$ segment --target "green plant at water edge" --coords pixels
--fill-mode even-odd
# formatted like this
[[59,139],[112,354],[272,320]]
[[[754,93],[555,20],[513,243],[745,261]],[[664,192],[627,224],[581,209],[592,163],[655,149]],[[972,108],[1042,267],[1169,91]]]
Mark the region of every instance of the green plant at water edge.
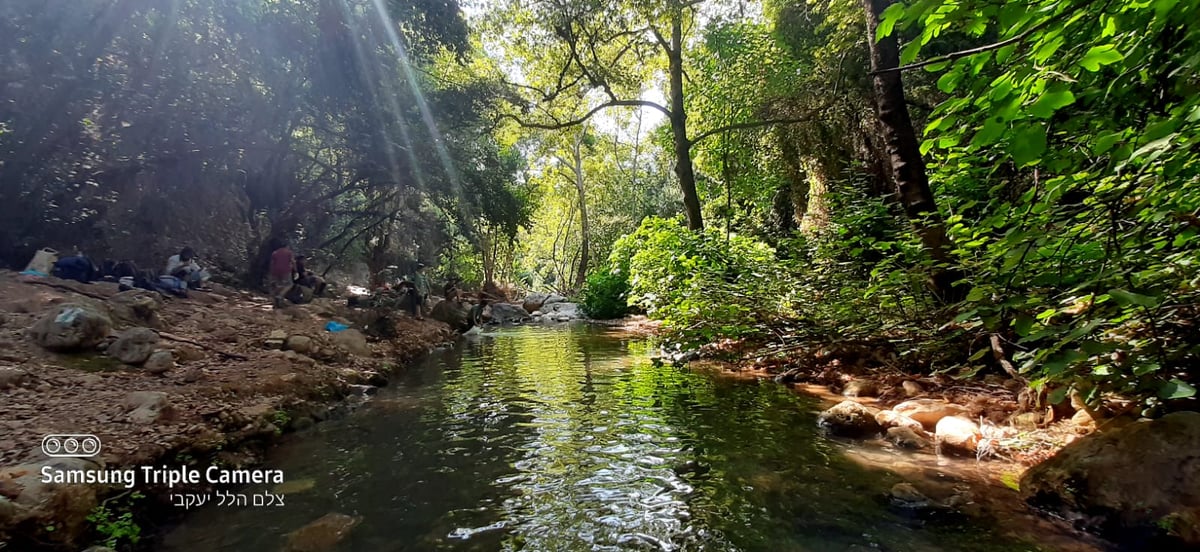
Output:
[[288,426],[291,420],[290,414],[283,410],[275,410],[271,417],[271,422],[280,430]]
[[121,543],[126,542],[131,545],[137,544],[141,535],[141,527],[134,521],[131,509],[134,503],[145,496],[135,491],[127,494],[122,494],[104,501],[93,509],[86,518],[101,539],[98,543],[106,547],[116,549]]
[[592,319],[616,319],[625,316],[629,310],[628,300],[629,288],[627,273],[606,266],[588,275],[581,299],[584,312]]

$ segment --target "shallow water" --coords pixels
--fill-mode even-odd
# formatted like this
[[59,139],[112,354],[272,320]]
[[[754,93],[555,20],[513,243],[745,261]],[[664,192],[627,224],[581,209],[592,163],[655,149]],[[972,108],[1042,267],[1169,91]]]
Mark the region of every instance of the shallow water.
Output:
[[845,444],[825,439],[815,429],[816,401],[773,383],[724,378],[651,363],[647,343],[609,330],[580,325],[567,329],[515,328],[463,342],[457,349],[437,353],[409,368],[373,400],[344,419],[328,422],[296,435],[273,453],[268,467],[281,469],[287,478],[285,507],[203,507],[165,537],[162,550],[273,551],[284,548],[287,534],[330,512],[358,516],[361,520],[333,551],[492,550],[564,551],[585,550],[843,551],[1038,550],[1038,546],[1002,535],[1013,532],[960,516],[922,517],[888,504],[885,493],[899,478],[852,459]]

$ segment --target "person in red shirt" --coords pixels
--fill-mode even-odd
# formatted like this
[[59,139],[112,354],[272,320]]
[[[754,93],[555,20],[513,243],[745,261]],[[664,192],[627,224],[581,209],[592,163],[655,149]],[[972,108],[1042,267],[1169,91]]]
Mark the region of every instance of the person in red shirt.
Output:
[[286,242],[282,242],[279,248],[271,253],[268,277],[269,288],[272,294],[275,308],[280,308],[284,306],[285,296],[293,284],[293,275],[295,271],[295,260],[293,252],[288,246]]

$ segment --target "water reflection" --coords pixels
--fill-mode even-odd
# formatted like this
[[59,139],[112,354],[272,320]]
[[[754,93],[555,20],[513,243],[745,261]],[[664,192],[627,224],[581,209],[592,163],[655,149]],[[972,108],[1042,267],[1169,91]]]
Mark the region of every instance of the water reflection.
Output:
[[288,495],[286,508],[203,508],[164,540],[165,550],[280,550],[286,534],[331,511],[358,516],[363,520],[336,548],[343,551],[471,550],[766,550],[1032,550],[1032,545],[1006,541],[964,520],[922,520],[888,508],[882,494],[893,481],[845,460],[837,446],[814,433],[814,403],[773,384],[719,379],[649,362],[645,343],[584,326],[567,330],[516,328],[438,354],[411,368],[373,402],[345,419],[320,425],[278,449],[271,462],[291,480],[314,479],[311,489]]

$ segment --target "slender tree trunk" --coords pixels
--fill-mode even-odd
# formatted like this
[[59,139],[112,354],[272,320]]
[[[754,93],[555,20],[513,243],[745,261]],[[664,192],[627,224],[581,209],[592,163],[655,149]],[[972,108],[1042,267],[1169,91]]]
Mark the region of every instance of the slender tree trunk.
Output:
[[578,134],[573,145],[573,161],[574,183],[577,190],[578,206],[580,212],[581,230],[581,239],[580,258],[573,288],[577,290],[582,290],[587,277],[588,267],[590,260],[590,243],[589,239],[590,229],[588,216],[581,147],[586,129],[585,126]]
[[672,130],[674,151],[676,162],[675,170],[684,198],[685,209],[689,229],[696,230],[703,229],[701,206],[696,187],[695,175],[690,152],[691,144],[687,134],[687,118],[684,102],[682,48],[682,28],[683,10],[677,7],[672,15],[670,45],[667,51],[669,62],[669,71],[670,121]]
[[900,71],[886,71],[899,67],[899,49],[897,39],[893,36],[885,37],[877,42],[875,37],[881,14],[895,0],[863,0],[867,19],[867,30],[877,115],[883,131],[892,174],[898,198],[923,245],[939,265],[931,272],[931,286],[940,301],[953,302],[961,297],[962,290],[953,289],[953,283],[961,278],[961,273],[953,267],[949,252],[951,245],[929,184],[926,168],[919,147],[919,141],[907,108]]

